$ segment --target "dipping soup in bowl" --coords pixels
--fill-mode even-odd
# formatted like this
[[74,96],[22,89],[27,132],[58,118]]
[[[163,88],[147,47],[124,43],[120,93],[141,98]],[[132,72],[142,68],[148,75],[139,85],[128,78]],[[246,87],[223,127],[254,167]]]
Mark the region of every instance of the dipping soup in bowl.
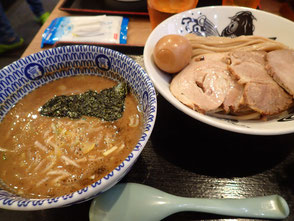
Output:
[[[79,95],[90,90],[99,92],[104,89],[114,87],[116,82],[108,78],[95,76],[76,76],[57,80],[37,89],[23,98],[8,113],[0,125],[0,134],[4,137],[0,141],[1,152],[0,165],[0,179],[18,194],[30,198],[47,198],[61,196],[81,189],[102,178],[110,172],[128,156],[140,138],[142,131],[142,114],[136,97],[131,93],[126,94],[122,116],[115,120],[108,121],[103,118],[83,115],[76,119],[68,117],[43,116],[39,109],[47,102],[56,96]],[[55,102],[52,106],[61,105]]]
[[90,199],[114,185],[129,171],[144,147],[150,136],[154,123],[156,111],[156,94],[150,79],[143,69],[130,58],[118,52],[104,48],[92,46],[71,46],[52,49],[24,58],[1,70],[1,96],[0,112],[1,116],[0,131],[1,136],[0,147],[0,183],[3,190],[0,190],[0,207],[8,209],[25,210],[35,210],[63,206]]

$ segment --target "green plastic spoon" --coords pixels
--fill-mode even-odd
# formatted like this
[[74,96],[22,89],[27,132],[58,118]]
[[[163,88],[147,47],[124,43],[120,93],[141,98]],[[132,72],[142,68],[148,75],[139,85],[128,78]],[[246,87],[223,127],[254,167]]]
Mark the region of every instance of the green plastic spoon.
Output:
[[100,195],[92,201],[89,213],[90,221],[111,221],[115,220],[126,221],[134,221],[138,220],[143,221],[158,221],[172,214],[182,211],[192,211],[239,217],[263,218],[278,219],[285,219],[289,214],[289,208],[287,203],[280,195],[273,195],[261,197],[242,199],[216,199],[194,198],[188,198],[175,196],[145,185],[133,183],[128,183],[126,184],[118,184]]

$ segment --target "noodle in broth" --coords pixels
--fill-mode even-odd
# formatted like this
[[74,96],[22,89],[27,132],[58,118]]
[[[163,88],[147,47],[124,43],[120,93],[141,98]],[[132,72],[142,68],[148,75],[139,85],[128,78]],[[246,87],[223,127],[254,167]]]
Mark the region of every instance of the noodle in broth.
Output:
[[0,179],[11,189],[21,196],[32,198],[44,198],[61,196],[78,190],[102,178],[120,164],[131,152],[140,138],[142,130],[142,118],[138,102],[134,95],[130,92],[126,97],[123,117],[115,121],[106,121],[93,117],[83,117],[79,119],[45,117],[40,115],[38,111],[39,107],[53,97],[59,95],[79,94],[89,89],[99,91],[105,88],[113,87],[117,82],[106,78],[94,76],[77,76],[57,80],[37,89],[23,98],[8,113],[0,124],[0,133],[3,137],[0,141]]

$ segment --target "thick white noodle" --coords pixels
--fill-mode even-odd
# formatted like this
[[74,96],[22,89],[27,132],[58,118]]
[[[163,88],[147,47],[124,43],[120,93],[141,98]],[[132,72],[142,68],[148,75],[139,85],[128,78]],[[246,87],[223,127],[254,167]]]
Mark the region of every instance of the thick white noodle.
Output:
[[226,52],[240,50],[244,51],[261,50],[269,52],[269,51],[288,48],[287,46],[279,42],[266,38],[258,36],[241,36],[234,38],[220,37],[214,36],[204,37],[198,36],[194,34],[187,34],[185,37],[189,40],[192,46],[193,52],[193,57],[202,56],[207,53]]

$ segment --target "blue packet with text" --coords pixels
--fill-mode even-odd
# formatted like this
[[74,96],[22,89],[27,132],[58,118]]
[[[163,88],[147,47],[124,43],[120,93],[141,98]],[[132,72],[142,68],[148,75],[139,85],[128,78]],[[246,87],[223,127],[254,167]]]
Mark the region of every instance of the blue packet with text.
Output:
[[44,32],[42,36],[41,49],[46,45],[54,45],[57,41],[80,42],[98,43],[119,44],[127,44],[127,37],[128,25],[129,19],[121,16],[113,16],[99,15],[97,16],[71,16],[61,17],[54,19]]

